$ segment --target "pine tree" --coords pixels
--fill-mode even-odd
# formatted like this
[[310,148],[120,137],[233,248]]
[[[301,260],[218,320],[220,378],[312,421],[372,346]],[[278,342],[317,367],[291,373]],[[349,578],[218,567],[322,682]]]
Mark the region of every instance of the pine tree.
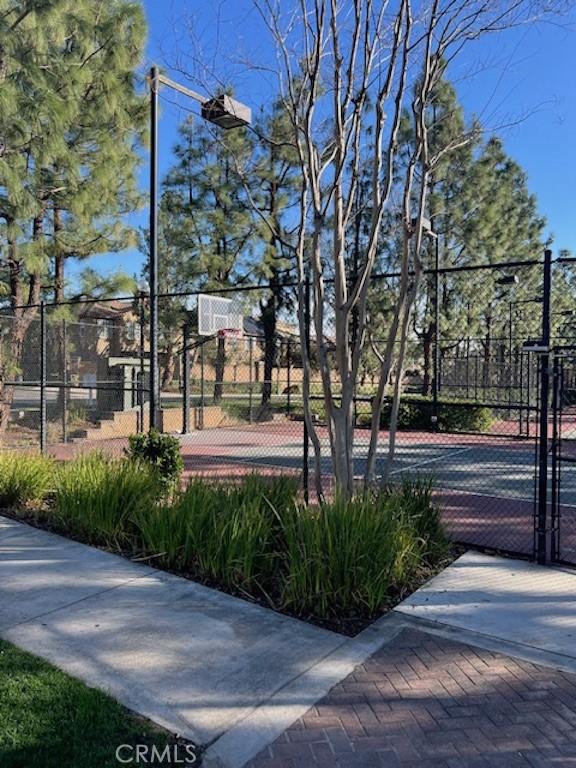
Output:
[[[134,67],[143,52],[145,29],[142,7],[126,0],[38,3],[26,7],[14,32],[5,27],[12,3],[0,0],[0,14],[4,23],[0,29],[4,79],[0,91],[0,134],[3,138],[3,151],[0,158],[0,207],[1,231],[0,274],[13,312],[9,350],[0,361],[0,429],[5,428],[13,390],[4,386],[6,364],[17,370],[26,333],[37,312],[37,305],[47,284],[54,279],[56,298],[63,298],[64,280],[63,259],[70,256],[84,257],[126,244],[126,231],[121,227],[119,216],[133,205],[137,156],[135,149],[143,135],[143,106],[135,91]],[[55,278],[50,276],[50,262],[53,262]]]
[[[253,143],[249,133],[244,128],[226,132],[204,122],[195,125],[189,118],[180,126],[180,139],[174,150],[176,162],[165,178],[163,188],[169,198],[173,219],[167,236],[179,250],[183,273],[189,284],[197,288],[216,289],[232,286],[244,279],[253,264],[255,224],[242,177],[242,170],[249,162],[253,149]],[[214,402],[220,402],[223,391],[223,382],[226,357],[224,339],[219,338],[215,362]]]
[[[427,247],[423,257],[424,267],[429,270],[423,281],[420,300],[415,305],[412,330],[421,343],[422,365],[422,394],[431,394],[433,344],[436,334],[436,277],[433,271],[438,260],[439,266],[461,266],[467,262],[470,255],[462,236],[462,229],[470,210],[475,204],[472,199],[474,192],[471,182],[474,154],[480,145],[478,128],[474,121],[467,125],[455,91],[451,84],[445,80],[440,80],[435,88],[427,114],[430,154],[434,156],[445,148],[466,138],[461,146],[445,155],[436,165],[430,179],[426,212],[435,236],[427,238]],[[447,345],[454,329],[458,329],[461,318],[450,304],[451,294],[446,293],[446,280],[440,279],[440,289],[438,299],[440,303],[440,333],[447,338],[441,348]],[[403,140],[409,147],[413,139],[410,119],[404,119]],[[455,300],[460,298],[458,292],[453,293]]]
[[[482,143],[478,128],[474,121],[467,125],[454,88],[448,81],[438,82],[428,114],[430,152],[432,156],[460,138],[468,136],[468,140],[437,163],[431,176],[426,212],[436,237],[428,239],[423,261],[427,272],[421,290],[421,295],[414,308],[413,331],[421,343],[422,393],[430,395],[433,345],[436,334],[435,318],[436,280],[434,271],[437,256],[440,268],[501,263],[539,258],[544,246],[543,231],[545,220],[538,214],[536,198],[528,192],[526,177],[522,169],[507,156],[498,137]],[[506,274],[500,270],[471,271],[442,274],[439,279],[440,347],[441,358],[458,353],[466,346],[469,354],[471,344],[480,348],[483,356],[483,382],[488,386],[495,333],[506,336],[509,323],[509,301],[521,302],[538,293],[540,277],[539,269],[526,269],[518,286],[505,292],[498,281]],[[385,266],[393,269],[396,260],[393,237],[384,248]],[[408,156],[413,139],[407,118],[401,134]],[[527,327],[517,322],[515,332],[519,335],[527,333]]]
[[[167,191],[163,191],[159,205],[157,234],[160,257],[158,266],[159,270],[158,278],[160,298],[158,308],[159,346],[163,359],[161,382],[161,390],[172,384],[175,371],[177,350],[182,346],[182,335],[181,330],[188,319],[186,296],[167,296],[166,294],[180,293],[194,290],[196,276],[193,271],[193,261],[180,240],[182,220],[181,215],[180,198]],[[148,261],[149,257],[149,230],[141,231],[140,249],[145,256],[144,278],[149,279]]]
[[255,164],[249,178],[257,192],[252,197],[252,204],[257,207],[256,218],[259,238],[263,245],[257,261],[256,274],[268,285],[265,294],[260,301],[260,312],[264,335],[264,370],[261,402],[264,416],[271,399],[273,369],[278,352],[277,335],[277,320],[280,312],[290,304],[293,293],[288,287],[294,279],[294,249],[291,242],[289,218],[291,212],[298,203],[297,161],[293,144],[292,126],[281,102],[276,102],[258,130],[262,138],[257,149]]
[[[470,176],[470,196],[475,206],[465,220],[462,229],[461,259],[467,259],[469,263],[488,263],[492,264],[539,259],[546,243],[543,232],[546,221],[538,212],[536,198],[528,191],[526,175],[519,165],[506,155],[499,139],[493,137],[483,147],[473,166]],[[536,266],[517,271],[518,284],[503,288],[501,280],[509,273],[505,270],[492,270],[477,276],[473,280],[462,278],[452,282],[452,292],[461,294],[460,305],[466,302],[467,322],[472,330],[477,329],[484,360],[483,369],[483,384],[489,386],[491,362],[494,354],[494,337],[500,337],[501,358],[504,358],[507,345],[505,332],[509,323],[509,302],[529,302],[541,296],[542,270]],[[514,336],[524,337],[539,332],[539,312],[529,312],[514,317]],[[527,324],[522,318],[537,320]]]

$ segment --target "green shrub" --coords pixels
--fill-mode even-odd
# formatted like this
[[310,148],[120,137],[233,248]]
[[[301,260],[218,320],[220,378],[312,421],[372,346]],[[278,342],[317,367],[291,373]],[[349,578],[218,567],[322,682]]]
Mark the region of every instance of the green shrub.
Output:
[[55,467],[53,460],[39,454],[0,452],[0,507],[17,507],[29,504],[39,504],[45,499],[53,482]]
[[[431,423],[431,409],[427,403],[416,403],[402,399],[399,404],[398,419],[398,429],[426,429],[430,427]],[[389,429],[390,424],[391,415],[392,409],[392,403],[388,400],[383,406],[380,423],[381,428]]]
[[[438,426],[441,432],[484,432],[489,430],[494,419],[491,409],[485,406],[474,405],[464,401],[441,400],[439,404],[439,415]],[[414,395],[404,396],[400,403],[398,415],[398,426],[400,430],[406,429],[433,430],[433,403],[429,397],[421,397]],[[371,407],[367,404],[363,404],[357,408],[357,420],[358,426],[369,427],[371,422]],[[380,425],[382,429],[389,429],[390,423],[392,404],[388,399],[384,404],[381,412]]]
[[432,562],[442,550],[437,542],[445,542],[436,509],[432,508],[431,485],[418,481],[405,481],[401,489],[389,489],[378,494],[368,494],[349,501],[340,498],[319,508],[301,509],[285,517],[284,525],[286,545],[285,560],[285,578],[282,597],[285,607],[301,612],[309,612],[318,617],[373,613],[382,608],[394,587],[406,585],[422,565]]
[[178,487],[183,469],[183,461],[180,450],[180,444],[177,438],[152,429],[147,433],[134,434],[129,437],[129,447],[127,453],[130,459],[146,463],[154,468],[166,490],[171,491]]
[[199,479],[192,480],[184,492],[178,495],[173,504],[155,508],[143,509],[134,519],[144,547],[148,553],[160,555],[158,561],[172,568],[190,570],[231,587],[246,589],[264,586],[273,576],[280,526],[280,515],[289,507],[294,505],[298,487],[297,480],[288,477],[267,478],[251,475],[236,486],[210,485]]
[[157,504],[162,492],[162,486],[156,473],[140,462],[110,458],[98,453],[90,453],[82,456],[62,466],[57,475],[53,514],[58,523],[72,532],[84,536],[87,540],[114,546],[127,544],[133,529],[133,519],[139,516],[142,511]]
[[445,404],[440,407],[439,420],[439,426],[442,431],[449,432],[455,432],[459,431],[468,432],[488,432],[492,425],[494,420],[491,409],[485,406],[473,406],[458,404]]

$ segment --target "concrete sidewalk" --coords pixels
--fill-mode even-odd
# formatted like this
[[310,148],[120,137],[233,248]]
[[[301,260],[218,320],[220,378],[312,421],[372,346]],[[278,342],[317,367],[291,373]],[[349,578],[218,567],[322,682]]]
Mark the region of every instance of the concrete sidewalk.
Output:
[[576,671],[576,573],[469,552],[392,611],[352,640],[186,580],[22,524],[0,517],[0,636],[44,658],[91,685],[104,689],[130,708],[206,748],[204,768],[281,768],[399,766],[553,766],[576,757],[576,678],[564,673]]
[[534,654],[554,655],[558,665],[576,672],[576,569],[542,566],[529,562],[468,552],[394,609],[403,616],[424,620],[437,626],[476,633],[498,643],[512,643],[535,659]]
[[[242,765],[377,648],[382,636],[372,633],[353,640],[194,583],[0,516],[0,636],[17,646],[43,657],[90,685],[106,690],[131,709],[204,747],[214,743],[223,765]],[[232,728],[234,734],[220,747],[219,739]]]

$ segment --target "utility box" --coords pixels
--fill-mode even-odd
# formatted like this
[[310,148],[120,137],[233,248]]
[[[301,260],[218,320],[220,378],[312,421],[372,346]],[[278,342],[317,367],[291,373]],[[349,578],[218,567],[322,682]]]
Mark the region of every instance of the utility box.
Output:
[[99,365],[97,401],[99,413],[133,410],[149,400],[150,376],[149,360],[141,361],[139,357],[110,357],[100,359]]

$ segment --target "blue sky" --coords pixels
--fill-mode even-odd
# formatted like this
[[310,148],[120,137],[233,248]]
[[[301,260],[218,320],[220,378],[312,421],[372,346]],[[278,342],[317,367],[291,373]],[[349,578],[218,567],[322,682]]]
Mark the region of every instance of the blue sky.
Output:
[[[576,252],[575,205],[576,161],[576,16],[573,11],[562,23],[541,23],[508,31],[482,40],[470,46],[452,68],[451,76],[468,115],[477,114],[488,129],[495,129],[503,140],[507,153],[521,165],[527,173],[530,191],[537,196],[540,212],[548,219],[548,229],[554,238],[553,249],[567,248]],[[150,28],[144,71],[154,62],[169,71],[174,64],[197,77],[188,83],[197,90],[210,84],[193,60],[200,60],[211,70],[215,62],[228,81],[233,82],[237,98],[250,105],[255,113],[269,103],[274,91],[275,77],[266,71],[251,72],[243,61],[273,62],[269,37],[249,0],[143,0]],[[176,126],[192,105],[165,92],[162,102],[160,168],[165,170],[170,162],[170,152],[176,138]],[[136,252],[98,256],[91,264],[105,271],[120,269],[132,273],[140,272],[141,255]],[[148,177],[147,157],[143,159],[141,185],[146,188]],[[143,211],[131,219],[135,224],[145,226],[147,213]],[[172,69],[171,75],[184,81],[182,73]]]

